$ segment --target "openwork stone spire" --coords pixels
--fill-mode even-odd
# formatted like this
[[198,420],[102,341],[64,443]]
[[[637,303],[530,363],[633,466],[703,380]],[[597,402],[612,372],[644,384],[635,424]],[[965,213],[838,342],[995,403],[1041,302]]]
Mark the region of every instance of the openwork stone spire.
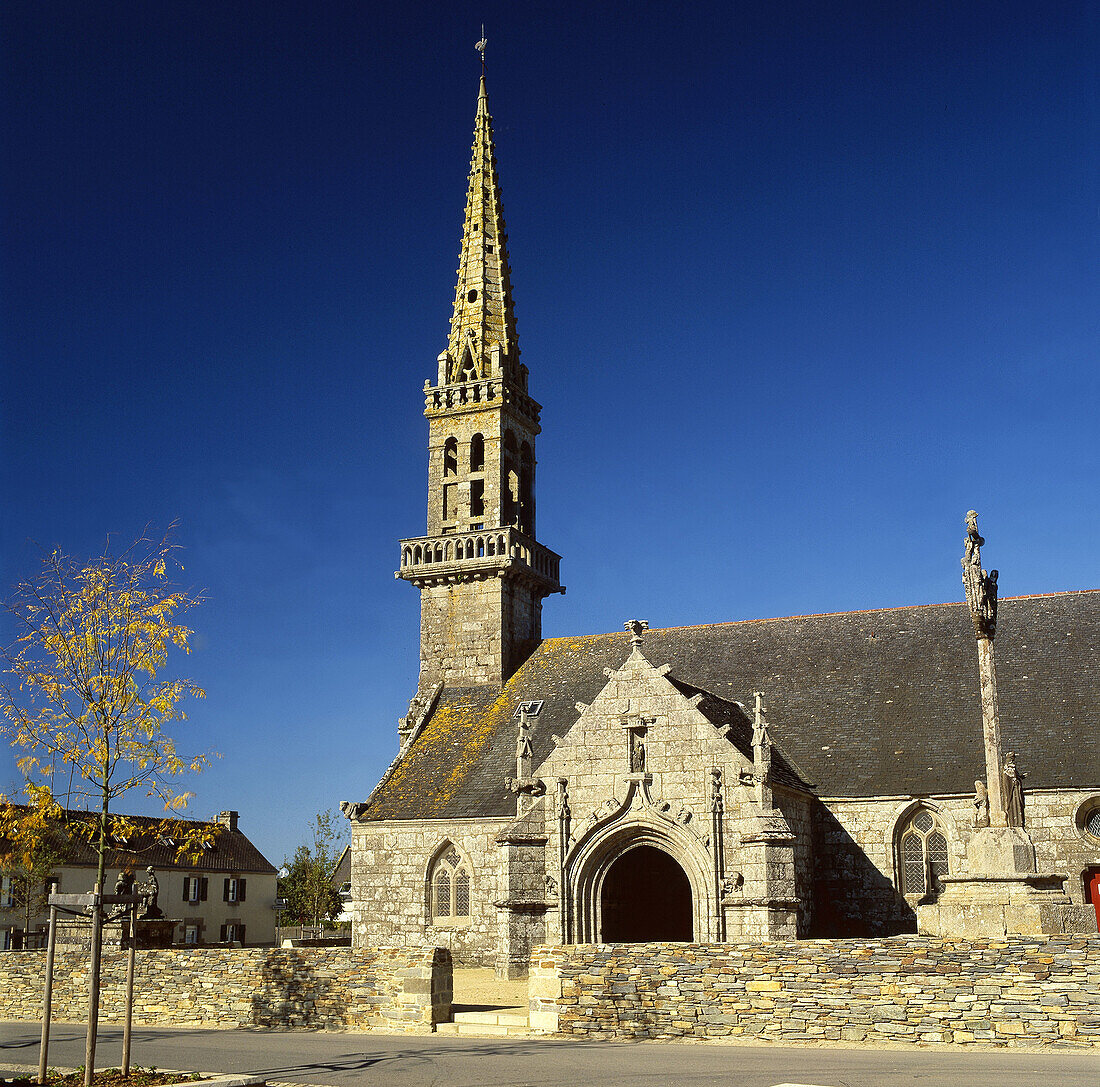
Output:
[[[505,227],[498,184],[491,118],[488,108],[485,79],[482,74],[476,116],[463,235],[454,306],[447,351],[447,384],[515,374],[519,361]],[[500,348],[494,368],[494,347]]]

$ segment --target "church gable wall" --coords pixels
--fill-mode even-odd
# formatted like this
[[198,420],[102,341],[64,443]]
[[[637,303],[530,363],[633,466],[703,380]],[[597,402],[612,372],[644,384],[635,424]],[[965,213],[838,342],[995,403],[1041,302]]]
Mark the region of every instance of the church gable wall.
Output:
[[584,711],[537,772],[549,784],[559,777],[567,777],[574,822],[578,835],[593,814],[607,815],[599,810],[613,798],[622,801],[626,790],[624,780],[630,772],[630,739],[624,721],[647,721],[642,739],[645,749],[645,771],[653,775],[652,793],[670,803],[672,815],[691,813],[686,825],[704,835],[709,824],[710,766],[719,765],[728,781],[736,781],[740,769],[748,765],[735,749],[719,737],[713,725],[647,661],[640,659],[611,674],[603,690]]
[[[498,915],[494,903],[503,897],[500,873],[500,847],[495,838],[508,824],[508,820],[427,820],[419,821],[352,824],[352,873],[351,904],[353,948],[434,946],[450,948],[456,964],[494,966],[498,939]],[[452,843],[469,877],[469,917],[453,917],[437,922],[432,917],[431,867],[447,843]]]

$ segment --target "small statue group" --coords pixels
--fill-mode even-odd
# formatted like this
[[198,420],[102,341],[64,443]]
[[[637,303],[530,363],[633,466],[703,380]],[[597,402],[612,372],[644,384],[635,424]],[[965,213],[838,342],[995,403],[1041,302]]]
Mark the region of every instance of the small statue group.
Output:
[[146,880],[136,889],[142,897],[142,910],[140,919],[149,920],[159,919],[164,916],[158,905],[159,885],[153,866],[148,866],[146,872]]
[[961,561],[963,568],[963,580],[966,598],[978,638],[994,639],[996,626],[998,582],[998,570],[987,571],[982,569],[980,549],[985,542],[977,528],[977,512],[971,509],[967,514],[967,535],[964,542],[964,556]]

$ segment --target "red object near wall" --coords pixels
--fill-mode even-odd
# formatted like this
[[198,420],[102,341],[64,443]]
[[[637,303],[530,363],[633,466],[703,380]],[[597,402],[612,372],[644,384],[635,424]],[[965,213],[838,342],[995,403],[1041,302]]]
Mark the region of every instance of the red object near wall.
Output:
[[1085,876],[1085,886],[1087,899],[1094,907],[1097,917],[1098,932],[1100,929],[1100,868],[1093,868],[1086,871]]

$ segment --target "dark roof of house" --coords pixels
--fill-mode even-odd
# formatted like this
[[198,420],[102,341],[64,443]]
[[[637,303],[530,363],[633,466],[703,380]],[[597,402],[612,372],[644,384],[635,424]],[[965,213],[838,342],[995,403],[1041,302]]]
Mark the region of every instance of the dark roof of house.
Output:
[[[275,869],[243,833],[212,822],[139,816],[120,816],[137,830],[124,843],[113,841],[106,858],[106,867],[110,869],[143,869],[150,866],[162,871],[172,870],[265,873],[276,873]],[[67,832],[64,824],[96,822],[98,814],[68,809],[50,843],[61,857],[63,866],[96,867],[98,855],[82,834]],[[177,857],[178,841],[173,836],[173,827],[181,834],[195,826],[218,827],[212,844],[196,855],[190,853],[182,858]]]
[[[793,765],[791,773],[809,781],[820,796],[857,796],[966,793],[985,775],[975,633],[965,604],[908,607],[648,630],[641,650],[654,665],[671,665],[669,677],[687,691],[709,694],[699,706],[712,719],[763,690],[772,739]],[[630,651],[629,635],[622,633],[546,639],[503,688],[443,689],[433,714],[375,792],[362,818],[369,820],[459,817],[505,817],[514,812],[514,800],[503,784],[515,771],[515,709],[521,700],[545,701],[532,732],[536,767],[550,752],[553,735],[563,736],[578,718],[576,703],[590,703],[606,683],[604,668],[620,668]],[[1026,787],[1100,787],[1100,590],[1003,599],[999,605],[996,657],[1003,748],[1016,751]],[[730,739],[745,754],[743,725]]]
[[351,848],[349,844],[343,850],[334,868],[329,882],[338,890],[351,881]]

